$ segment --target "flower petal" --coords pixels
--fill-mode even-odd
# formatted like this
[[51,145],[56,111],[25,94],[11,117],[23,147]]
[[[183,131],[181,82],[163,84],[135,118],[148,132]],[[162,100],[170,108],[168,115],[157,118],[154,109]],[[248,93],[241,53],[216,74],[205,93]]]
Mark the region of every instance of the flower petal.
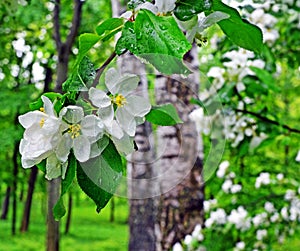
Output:
[[109,134],[118,139],[122,138],[124,134],[122,129],[116,120],[114,120],[108,125],[106,125],[106,130]]
[[81,124],[81,130],[82,134],[88,137],[96,137],[101,133],[103,132],[104,126],[100,119],[94,115],[88,115],[82,119],[80,126]]
[[44,104],[44,107],[45,113],[49,115],[50,116],[51,116],[55,117],[54,108],[53,104],[49,98],[45,96],[42,96],[41,98]]
[[118,108],[116,112],[116,118],[120,125],[126,133],[130,136],[134,136],[135,134],[136,126],[136,122],[133,115],[128,112],[128,111],[121,107],[122,108]]
[[150,103],[149,102],[146,98],[140,96],[132,95],[131,95],[126,98],[127,103],[124,107],[127,111],[129,113],[136,117],[142,117],[144,116],[150,111],[151,107]]
[[101,120],[102,120],[105,125],[110,124],[114,117],[114,110],[112,105],[104,108],[100,108],[98,111],[98,115]]
[[176,0],[157,0],[155,3],[156,7],[157,5],[158,11],[158,12],[165,13],[171,12],[175,8],[175,4]]
[[89,91],[89,97],[93,104],[97,107],[101,108],[106,107],[110,105],[111,105],[111,100],[104,91],[96,89],[97,88],[92,87]]
[[80,135],[74,139],[74,144],[73,146],[74,154],[77,160],[81,162],[86,162],[90,157],[91,149],[91,145],[87,137]]
[[46,117],[46,114],[42,112],[38,111],[32,111],[18,117],[19,122],[25,129],[30,127],[31,126],[36,123],[39,123],[42,119]]
[[72,139],[68,133],[65,133],[61,138],[55,151],[57,158],[62,162],[66,162],[71,149],[73,144],[73,140]]
[[136,89],[140,80],[141,79],[137,76],[132,74],[125,74],[119,78],[118,82],[119,88],[118,93],[121,94],[126,97],[129,94]]
[[134,147],[133,138],[129,137],[127,134],[123,134],[125,135],[120,139],[115,138],[113,137],[112,139],[118,151],[125,154],[126,155],[130,154],[130,153],[134,152]]
[[114,68],[109,68],[111,69],[108,69],[105,75],[105,85],[106,85],[108,89],[113,95],[118,93],[119,91],[120,85],[118,81],[119,81],[120,75],[118,71]]
[[66,107],[65,107],[60,111],[60,115],[59,116],[69,123],[73,124],[77,124],[78,123],[82,120],[84,116],[84,112],[82,107],[71,105]]
[[49,180],[51,180],[60,176],[61,176],[61,172],[62,173],[60,161],[59,161],[54,153],[47,158],[46,165],[46,173],[45,178]]

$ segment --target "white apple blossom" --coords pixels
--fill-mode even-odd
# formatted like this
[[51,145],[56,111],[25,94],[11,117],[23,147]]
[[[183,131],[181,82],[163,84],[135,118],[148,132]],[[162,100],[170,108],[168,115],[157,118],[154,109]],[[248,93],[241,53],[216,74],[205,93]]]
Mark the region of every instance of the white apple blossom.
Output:
[[77,160],[81,162],[84,162],[91,158],[96,156],[100,154],[100,152],[94,152],[92,151],[98,148],[92,147],[102,136],[103,134],[104,125],[98,117],[94,115],[90,115],[84,116],[83,108],[78,106],[71,105],[63,108],[60,112],[60,116],[66,128],[67,128],[64,132],[59,141],[59,143],[55,151],[58,159],[63,163],[67,161],[71,148],[73,148],[74,154]]
[[211,128],[211,118],[210,116],[206,116],[204,115],[204,111],[202,107],[201,107],[194,110],[189,114],[189,118],[193,121],[194,121],[196,125],[196,129],[199,134],[209,135]]
[[175,243],[172,250],[175,251],[184,251],[184,250],[180,243],[178,242],[176,243]]
[[185,245],[190,246],[193,240],[192,236],[190,235],[186,235],[183,242],[185,243],[183,244],[187,244]]
[[258,188],[260,188],[262,184],[265,185],[267,185],[271,183],[270,176],[270,174],[265,172],[261,172],[263,173],[260,173],[259,178],[258,176],[255,183],[255,187]]
[[180,27],[184,30],[186,30],[186,36],[188,41],[192,43],[195,37],[196,39],[199,38],[201,39],[201,34],[202,34],[204,30],[222,20],[229,18],[231,16],[226,13],[220,11],[216,11],[206,16],[205,17],[204,13],[199,14],[196,19],[192,19],[188,21],[183,22],[179,21],[177,21]]
[[242,241],[238,242],[237,241],[234,251],[237,251],[244,250],[246,246],[244,242]]
[[265,212],[258,214],[253,217],[252,220],[253,223],[255,227],[257,227],[264,223],[267,219],[267,215],[268,216],[266,212]]
[[153,3],[147,2],[140,4],[133,10],[132,11],[128,11],[122,14],[121,17],[128,19],[130,19],[133,14],[135,16],[138,11],[142,9],[146,9],[157,15],[162,16],[167,14],[173,11],[175,7],[175,4],[176,0],[156,0],[154,5]]
[[[118,73],[116,69],[110,68],[107,72],[105,76],[105,84],[112,96],[108,96],[104,91],[93,88],[89,89],[89,95],[90,99],[95,106],[99,108],[98,115],[102,120],[107,129],[110,126],[115,116],[118,123],[121,127],[125,133],[132,137],[135,135],[136,127],[143,119],[146,114],[151,110],[151,106],[148,100],[143,97],[131,94],[137,87],[139,82],[139,78],[135,75],[130,74],[126,74],[122,76]],[[114,125],[117,127],[117,124]],[[112,132],[114,131],[112,128]]]
[[300,150],[299,150],[295,159],[296,162],[300,162]]
[[229,161],[225,160],[226,161],[221,162],[218,169],[217,174],[216,172],[217,177],[222,178],[225,176],[226,171],[228,168],[230,164]]
[[265,202],[264,206],[265,210],[269,213],[272,213],[276,211],[273,203],[268,201],[266,202]]
[[52,102],[46,96],[41,96],[44,106],[38,111],[32,111],[18,117],[20,123],[25,129],[24,135],[22,140],[21,140],[19,149],[22,156],[22,166],[25,168],[29,168],[39,163],[51,155],[56,147],[58,143],[58,137],[61,126],[61,122],[55,113]]
[[259,229],[258,231],[257,229],[256,235],[256,239],[259,240],[263,240],[267,235],[267,230],[265,229]]
[[241,231],[244,231],[250,228],[251,226],[251,220],[248,216],[248,212],[245,210],[243,206],[239,206],[237,209],[233,209],[227,219],[229,220],[227,221],[233,224],[234,224],[237,229],[241,229]]

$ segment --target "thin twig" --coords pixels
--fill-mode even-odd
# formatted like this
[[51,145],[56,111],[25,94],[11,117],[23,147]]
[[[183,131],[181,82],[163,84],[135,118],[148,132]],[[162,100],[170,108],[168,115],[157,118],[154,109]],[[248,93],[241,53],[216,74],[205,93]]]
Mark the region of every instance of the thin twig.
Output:
[[73,15],[71,28],[66,40],[65,45],[67,50],[70,51],[75,39],[80,25],[82,10],[82,8],[84,1],[78,0],[74,0],[74,10]]
[[279,123],[278,121],[272,120],[261,115],[257,113],[251,111],[239,109],[235,109],[236,112],[240,112],[245,114],[249,114],[256,117],[257,118],[268,123],[275,125],[280,126],[285,129],[286,129],[290,132],[296,133],[300,134],[300,129],[292,128],[290,126]]
[[105,61],[101,67],[96,70],[96,75],[92,85],[92,87],[96,87],[96,86],[99,82],[100,77],[103,72],[105,69],[117,55],[114,51],[109,58]]
[[55,5],[53,13],[54,32],[53,36],[56,44],[57,49],[59,50],[61,46],[60,26],[59,16],[60,12],[60,0],[55,0]]

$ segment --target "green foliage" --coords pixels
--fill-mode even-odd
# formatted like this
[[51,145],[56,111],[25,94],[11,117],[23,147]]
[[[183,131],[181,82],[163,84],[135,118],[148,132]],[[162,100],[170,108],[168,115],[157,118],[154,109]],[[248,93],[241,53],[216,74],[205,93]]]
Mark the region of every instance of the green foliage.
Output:
[[97,207],[98,214],[106,205],[111,198],[116,189],[122,175],[123,169],[122,162],[121,158],[112,141],[110,141],[108,145],[99,157],[92,159],[85,163],[80,163],[77,167],[77,179],[78,183],[81,188],[95,203]]
[[122,31],[122,35],[116,46],[116,51],[119,55],[123,53],[127,50],[150,63],[158,70],[163,73],[168,75],[176,73],[186,75],[191,72],[182,63],[183,56],[191,47],[191,46],[180,29],[172,16],[160,17],[147,10],[140,10],[134,23],[128,22],[125,25]]
[[175,107],[171,104],[164,104],[166,105],[156,106],[152,107],[151,111],[146,115],[146,120],[154,124],[164,126],[169,126],[178,124],[183,122],[178,115],[178,114]]
[[108,40],[121,30],[123,26],[123,19],[121,18],[112,18],[105,20],[105,21],[96,27],[96,31],[99,36],[101,36],[101,40],[104,42]]
[[256,26],[252,24],[245,20],[243,20],[237,10],[231,7],[226,5],[219,0],[213,0],[212,11],[220,11],[229,14],[230,18],[222,20],[218,24],[231,41],[237,45],[243,48],[254,51],[254,52],[259,53],[261,52],[263,45],[263,38],[262,31]]
[[61,192],[60,197],[57,202],[53,209],[53,215],[56,220],[58,220],[62,218],[65,215],[66,211],[65,207],[63,203],[63,196],[67,193],[71,186],[75,177],[76,173],[77,165],[77,161],[74,155],[71,153],[69,157],[69,161],[65,176],[65,177],[61,182]]
[[180,0],[176,2],[176,7],[174,11],[175,16],[180,20],[182,21],[186,21],[191,19],[197,14],[201,13],[201,12],[209,10],[211,6],[210,1],[200,0]]
[[84,56],[77,67],[75,67],[74,71],[71,75],[66,81],[63,85],[63,87],[64,91],[69,92],[87,91],[89,87],[93,84],[93,82],[96,72],[94,68],[94,66],[88,57]]

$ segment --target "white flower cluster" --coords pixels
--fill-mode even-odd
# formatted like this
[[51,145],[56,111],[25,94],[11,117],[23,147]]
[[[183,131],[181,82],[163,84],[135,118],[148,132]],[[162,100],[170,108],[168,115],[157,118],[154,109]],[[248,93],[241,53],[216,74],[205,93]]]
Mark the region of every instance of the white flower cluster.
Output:
[[54,105],[47,96],[42,96],[42,100],[44,104],[40,111],[33,111],[19,116],[19,122],[25,129],[24,135],[20,145],[20,152],[22,156],[22,167],[29,168],[40,163],[42,160],[46,159],[46,179],[52,179],[61,176],[64,178],[68,161],[68,157],[72,148],[75,157],[80,162],[85,162],[91,158],[99,156],[104,149],[98,146],[98,142],[105,134],[111,138],[116,146],[119,152],[128,154],[134,151],[133,137],[135,134],[136,126],[144,121],[144,116],[150,111],[151,107],[149,101],[142,97],[130,94],[137,88],[139,80],[137,76],[129,74],[121,76],[115,69],[111,68],[107,72],[105,76],[105,82],[109,95],[105,92],[92,87],[89,91],[89,98],[94,106],[99,110],[94,114],[85,114],[84,109],[76,105],[70,105],[62,108],[58,115],[56,113],[54,109]]

